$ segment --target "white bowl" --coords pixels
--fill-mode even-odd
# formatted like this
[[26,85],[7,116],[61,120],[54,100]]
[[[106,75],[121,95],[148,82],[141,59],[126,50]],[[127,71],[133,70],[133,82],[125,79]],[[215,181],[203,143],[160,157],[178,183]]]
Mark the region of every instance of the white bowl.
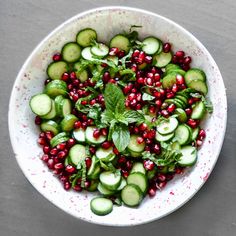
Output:
[[[51,202],[66,212],[78,218],[89,222],[106,225],[121,226],[126,226],[146,223],[160,218],[172,212],[177,209],[193,197],[193,196],[206,181],[216,162],[221,149],[225,133],[227,114],[227,104],[224,84],[219,70],[214,60],[206,49],[193,35],[177,24],[170,20],[159,15],[139,9],[124,7],[106,7],[88,11],[77,15],[65,22],[48,35],[36,48],[31,54],[24,64],[17,77],[12,92],[9,107],[9,127],[10,135],[16,158],[22,170],[27,178],[36,189]],[[138,30],[142,38],[149,35],[154,35],[173,44],[173,50],[183,50],[193,58],[192,66],[196,66],[201,68],[206,72],[209,86],[209,95],[214,107],[214,111],[212,115],[208,117],[204,125],[207,135],[203,145],[199,152],[199,157],[195,166],[189,169],[181,176],[179,176],[170,181],[162,191],[158,191],[156,196],[152,200],[147,196],[138,208],[116,207],[111,214],[102,217],[94,215],[90,210],[89,204],[91,198],[97,193],[79,193],[71,191],[68,192],[63,189],[61,184],[58,180],[48,169],[39,158],[43,152],[36,142],[39,132],[34,123],[34,117],[28,105],[30,97],[43,90],[43,82],[46,77],[46,68],[53,54],[61,49],[66,42],[75,40],[76,33],[82,28],[89,27],[96,29],[100,41],[105,41],[114,35],[124,31],[128,31],[131,25],[142,25],[143,27]]]

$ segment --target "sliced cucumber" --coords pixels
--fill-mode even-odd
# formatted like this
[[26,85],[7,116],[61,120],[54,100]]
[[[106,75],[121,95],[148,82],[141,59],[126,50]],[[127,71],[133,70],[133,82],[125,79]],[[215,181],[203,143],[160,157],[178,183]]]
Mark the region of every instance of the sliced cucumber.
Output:
[[185,96],[181,95],[177,95],[176,94],[175,99],[177,99],[181,100],[184,104],[186,107],[188,104],[188,100]]
[[166,73],[166,75],[172,73],[174,73],[184,76],[186,72],[184,70],[180,69],[169,69]]
[[182,155],[178,161],[178,164],[182,166],[191,166],[195,164],[197,160],[197,149],[195,147],[191,146],[185,146],[183,147],[182,147],[180,151]]
[[91,47],[87,47],[83,49],[81,53],[82,57],[86,60],[91,61],[95,60],[95,56],[91,53]]
[[160,54],[163,50],[163,44],[161,40],[159,38],[159,43],[160,45],[158,50],[156,54]]
[[175,64],[169,63],[170,64],[166,65],[165,70],[166,73],[169,73],[169,71],[179,69],[181,69],[180,66]]
[[173,132],[169,134],[163,135],[158,132],[156,132],[156,136],[155,137],[156,141],[163,142],[164,142],[168,141],[174,137],[174,132]]
[[63,119],[60,124],[63,131],[68,132],[72,130],[74,126],[74,124],[78,119],[75,115],[71,114],[67,114],[69,115],[66,115]]
[[133,207],[137,206],[141,203],[143,196],[142,192],[138,186],[133,184],[127,184],[123,189],[121,192],[121,198],[125,205],[126,204],[128,206]]
[[57,61],[59,62],[53,62],[50,64],[49,65],[47,69],[47,73],[50,78],[54,80],[60,80],[63,74],[64,73],[68,71],[68,66],[66,62],[62,61]]
[[172,58],[172,54],[170,52],[166,53],[164,52],[160,52],[162,53],[157,54],[153,57],[154,65],[155,66],[160,68],[164,67],[171,62]]
[[174,114],[178,115],[177,118],[179,121],[179,122],[184,123],[187,121],[187,116],[186,112],[182,109],[181,108],[177,108],[174,113]]
[[85,135],[86,141],[91,144],[98,145],[102,143],[106,140],[106,136],[102,135],[98,136],[100,137],[98,138],[97,139],[93,137],[93,133],[95,129],[98,129],[94,126],[90,126],[86,128]]
[[201,70],[197,68],[192,68],[186,72],[185,77],[185,82],[188,86],[192,81],[197,80],[199,80],[203,82],[207,81],[206,80],[206,76],[205,73]]
[[99,177],[100,181],[104,186],[110,190],[117,190],[117,189],[119,186],[121,182],[121,175],[119,171],[115,172],[115,173],[111,171],[104,171],[106,172],[102,172]]
[[172,117],[171,116],[168,120],[164,120],[157,126],[157,130],[160,134],[164,135],[169,134],[173,132],[174,132],[178,125],[178,120],[176,118]]
[[98,159],[104,162],[111,162],[115,157],[116,156],[113,151],[113,148],[111,147],[107,149],[104,149],[100,147],[101,148],[98,148],[95,154]]
[[90,168],[88,170],[87,175],[89,179],[97,179],[99,176],[101,169],[97,159],[96,156],[93,156],[92,158],[92,162]]
[[105,187],[104,185],[99,182],[98,186],[97,187],[98,191],[103,195],[106,196],[110,196],[115,194],[115,191],[110,190]]
[[55,103],[53,99],[52,101],[52,106],[51,111],[47,114],[43,116],[41,116],[41,118],[46,119],[51,119],[55,118],[57,114],[56,112]]
[[32,111],[32,112],[39,116],[42,116],[47,114],[51,111],[52,107],[52,101],[48,95],[44,94],[39,94],[32,96],[29,103]]
[[70,99],[64,99],[62,100],[60,106],[61,104],[61,113],[62,117],[64,117],[70,114],[72,110],[72,107]]
[[98,180],[91,180],[90,185],[91,186],[87,187],[87,190],[91,192],[92,192],[96,191],[98,186],[99,182]]
[[131,135],[130,137],[130,141],[127,148],[129,148],[127,149],[133,152],[139,153],[143,151],[145,147],[145,143],[144,142],[140,144],[137,142],[137,138],[140,136],[137,135]]
[[179,125],[175,131],[175,137],[176,141],[178,141],[180,145],[184,145],[188,143],[190,135],[190,132],[187,126],[186,128],[186,125]]
[[174,150],[178,150],[178,152],[181,148],[181,146],[178,141],[176,141],[171,144],[171,148]]
[[85,28],[87,29],[84,29],[78,32],[77,37],[76,35],[76,40],[79,45],[83,47],[87,47],[91,45],[94,40],[96,41],[97,37],[97,35],[96,31],[90,28]]
[[205,114],[206,110],[205,104],[201,101],[200,101],[196,103],[193,108],[191,115],[191,119],[202,119]]
[[121,50],[124,50],[127,54],[130,48],[130,44],[129,39],[125,36],[121,34],[117,34],[119,35],[116,35],[111,39],[110,44],[110,48],[111,48],[115,47]]
[[[105,59],[108,61],[109,61],[113,62],[116,66],[118,66],[119,60],[120,59],[116,56],[109,56],[111,55],[107,56]],[[102,69],[104,69],[103,67]]]
[[[81,63],[79,62],[78,62],[74,64],[74,68],[76,75],[76,76],[81,82],[85,82],[89,77],[87,70],[85,69],[81,71],[80,71],[81,67]],[[79,70],[80,72],[78,72]]]
[[172,88],[173,85],[176,84],[176,77],[177,73],[176,72],[172,72],[168,74],[163,78],[162,82],[163,88]]
[[131,157],[138,158],[142,156],[142,152],[133,152],[135,151],[128,150]]
[[117,187],[117,191],[121,191],[127,184],[127,182],[125,178],[123,176],[120,184],[118,188]]
[[[50,145],[53,147],[62,142],[61,141],[61,140],[65,140],[67,141],[69,138],[68,134],[65,132],[60,132],[60,133],[53,137],[50,141]],[[66,142],[64,141],[62,141],[64,142]]]
[[127,178],[127,183],[129,184],[133,184],[138,186],[144,195],[146,191],[148,186],[147,178],[145,174],[138,172],[130,174]]
[[191,81],[188,85],[188,87],[197,91],[203,94],[204,95],[206,95],[208,91],[208,88],[206,83],[200,80],[195,80]]
[[200,128],[198,127],[197,127],[193,129],[192,136],[192,141],[196,141],[196,139],[197,139]]
[[104,56],[108,55],[109,51],[108,45],[107,47],[106,45],[102,43],[99,43],[91,47],[91,53],[95,56],[101,58],[106,57]]
[[143,163],[139,162],[135,162],[132,167],[132,168],[130,172],[131,174],[134,173],[138,172],[144,174],[146,174],[146,171],[143,165]]
[[81,161],[85,160],[86,156],[87,156],[86,154],[86,150],[85,146],[84,146],[80,144],[74,144],[76,145],[72,146],[69,152],[70,159],[73,164],[77,166]]
[[59,96],[56,96],[54,100],[55,102],[55,107],[57,115],[58,116],[60,116],[61,118],[62,114],[62,110],[61,103],[64,98],[62,95],[57,95]]
[[85,130],[81,128],[77,128],[79,129],[74,129],[73,132],[72,136],[73,134],[73,136],[76,140],[77,141],[80,143],[84,143],[85,141]]
[[65,82],[61,80],[54,80],[50,82],[45,86],[44,92],[48,95],[53,98],[59,95],[63,95],[66,96],[67,94],[67,86],[66,82]]
[[56,122],[52,120],[50,120],[43,122],[40,126],[41,130],[44,132],[50,131],[55,135],[57,135],[59,133],[60,127]]
[[177,108],[183,108],[184,106],[182,102],[177,100],[178,99],[172,98],[174,99],[166,99],[164,102],[168,104],[168,105],[173,104],[175,104]]
[[151,55],[156,54],[160,47],[160,40],[154,37],[148,37],[144,39],[142,43],[143,44],[142,49],[145,53]]
[[100,197],[95,197],[97,198],[93,198],[90,203],[90,207],[92,212],[97,215],[102,216],[106,215],[112,212],[113,208],[113,204],[111,200],[106,198]]
[[67,142],[69,139],[69,137],[67,136],[59,138],[58,139],[52,142],[51,140],[50,143],[51,147],[54,147],[61,143]]
[[68,42],[70,43],[65,44],[62,49],[62,56],[63,60],[64,60],[69,63],[74,63],[72,62],[78,61],[81,55],[81,49],[79,45],[77,43],[73,42]]

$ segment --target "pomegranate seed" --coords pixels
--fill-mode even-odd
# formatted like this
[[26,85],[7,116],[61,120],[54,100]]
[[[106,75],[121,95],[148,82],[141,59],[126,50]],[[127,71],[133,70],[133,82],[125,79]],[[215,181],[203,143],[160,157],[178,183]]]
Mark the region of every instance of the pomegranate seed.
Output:
[[54,166],[55,171],[56,170],[60,170],[64,168],[64,165],[61,163],[56,163]]
[[76,168],[75,167],[71,165],[67,165],[65,169],[65,171],[69,173],[73,173],[76,172]]
[[161,87],[162,86],[162,82],[158,81],[156,82],[155,83],[156,88],[157,87]]
[[112,47],[114,48],[110,48],[109,53],[109,55],[114,56],[116,56],[118,54],[119,50],[117,47]]
[[64,72],[61,77],[61,81],[62,80],[66,82],[68,81],[70,77],[68,73],[66,72]]
[[117,148],[113,148],[113,152],[116,156],[117,154],[118,156],[119,152]]
[[41,145],[46,145],[47,142],[46,142],[45,138],[38,138],[38,144]]
[[55,147],[59,150],[64,150],[66,147],[66,143],[61,143],[59,144]]
[[36,116],[35,119],[35,123],[36,125],[40,125],[42,123],[42,119],[38,116]]
[[126,167],[128,171],[129,170],[132,168],[132,163],[129,159],[126,163]]
[[163,48],[163,52],[167,53],[170,52],[171,48],[171,44],[167,42],[168,43],[164,43]]
[[176,55],[173,55],[172,59],[172,63],[177,64],[178,63],[178,59]]
[[84,184],[85,189],[86,188],[89,188],[91,186],[91,182],[88,180],[86,180]]
[[89,169],[92,163],[92,161],[90,157],[86,157],[85,162],[87,170],[88,169]]
[[96,152],[96,148],[92,146],[91,147],[90,145],[89,150],[91,154],[95,154]]
[[84,101],[81,101],[81,105],[87,105],[88,102],[86,100],[82,100]]
[[139,77],[137,80],[137,83],[140,84],[144,84],[145,81],[143,77]]
[[154,129],[150,129],[152,130],[148,131],[148,138],[150,139],[154,139],[156,135],[156,131]]
[[144,131],[148,128],[147,124],[143,123],[139,125],[139,129],[140,131]]
[[197,120],[189,119],[187,122],[188,125],[192,128],[196,128],[197,127],[199,122]]
[[126,170],[121,170],[122,175],[125,179],[126,178],[129,176],[129,172]]
[[139,64],[142,64],[144,61],[146,55],[145,52],[141,51],[139,54],[137,61]]
[[190,56],[188,56],[184,58],[184,64],[190,64],[192,60]]
[[146,75],[147,77],[153,79],[154,78],[154,74],[150,72],[149,71]]
[[164,102],[161,107],[161,109],[166,109],[168,107],[168,103]]
[[143,138],[147,139],[148,137],[148,131],[144,131],[142,135],[143,137]]
[[155,101],[156,106],[159,108],[161,107],[162,103],[163,102],[159,99]]
[[118,160],[117,159],[118,164],[122,165],[126,163],[126,158],[124,156],[120,156]]
[[75,139],[71,138],[67,141],[67,146],[70,147],[71,147],[76,143]]
[[44,85],[47,85],[50,81],[51,83],[51,78],[50,80],[49,78],[45,80]]
[[58,149],[57,148],[53,148],[52,150],[51,148],[50,154],[53,155],[57,155],[58,151]]
[[151,64],[152,62],[152,57],[150,56],[145,56],[144,61],[145,62],[148,64]]
[[137,89],[136,88],[132,88],[131,91],[131,93],[137,93]]
[[145,147],[145,151],[146,151],[150,152],[151,148],[148,146]]
[[124,94],[128,94],[130,90],[131,90],[129,86],[126,85],[123,89],[123,92]]
[[201,129],[200,130],[198,136],[200,140],[202,140],[206,137],[206,133],[205,130]]
[[184,71],[188,71],[190,69],[190,65],[188,64],[185,64],[181,65],[181,66]]
[[139,128],[138,127],[134,127],[133,132],[134,134],[138,134],[139,132]]
[[188,99],[188,104],[191,105],[194,103],[194,99],[193,98],[189,98],[191,99]]
[[164,110],[161,111],[161,115],[166,118],[170,117],[169,116],[169,112],[168,111],[164,109]]
[[172,87],[172,92],[175,93],[178,91],[178,88],[177,84],[174,84]]
[[72,187],[74,191],[75,190],[77,192],[81,192],[82,191],[82,187],[80,185],[76,185]]
[[69,183],[68,181],[64,183],[64,188],[65,190],[69,190],[71,187],[70,181]]
[[122,50],[118,52],[117,55],[120,59],[121,58],[125,56],[125,51]]
[[167,110],[169,113],[173,113],[175,111],[176,107],[176,105],[174,104],[170,104],[167,109]]
[[152,78],[145,78],[145,83],[150,86],[154,85],[153,84],[153,82]]
[[158,177],[157,175],[158,180],[162,182],[166,180],[166,176],[164,174],[158,173]]
[[45,132],[41,132],[39,135],[40,138],[46,138],[46,133]]
[[142,109],[142,105],[141,104],[137,104],[135,109],[137,110],[141,110]]
[[156,107],[152,105],[150,105],[149,108],[149,112],[153,114],[156,112]]
[[141,52],[137,49],[135,50],[134,51],[132,55],[132,57],[138,57],[140,53]]
[[107,83],[111,78],[110,73],[106,71],[103,75],[102,79],[104,83]]
[[144,160],[143,163],[144,168],[148,171],[150,171],[154,169],[155,165],[153,161],[149,160]]
[[161,77],[159,73],[155,73],[154,76],[154,81],[156,82],[160,81]]
[[56,61],[54,62],[59,61],[62,59],[62,58],[60,53],[55,53],[57,54],[54,54],[52,59],[54,60],[52,61]]
[[176,95],[172,92],[170,92],[166,94],[166,97],[169,99],[174,97]]
[[161,152],[161,148],[159,144],[154,144],[151,149],[153,150],[151,151],[157,154],[160,154]]
[[135,64],[132,64],[131,69],[132,71],[136,72],[138,68],[139,67]]
[[138,100],[134,99],[130,102],[130,106],[134,108],[135,106],[136,108],[137,102],[137,101]]
[[149,197],[154,197],[156,194],[156,189],[152,188],[150,188],[149,187],[148,192]]
[[196,143],[197,147],[201,146],[203,142],[202,140],[196,140]]
[[147,143],[145,144],[149,144],[147,145],[152,144],[152,140],[148,138],[146,138],[145,142]]
[[96,101],[97,100],[93,99],[88,103],[93,106],[96,102]]
[[192,112],[192,109],[191,108],[187,108],[186,107],[185,112],[187,115],[188,116],[190,116]]
[[49,169],[53,169],[54,167],[54,160],[52,159],[48,159],[47,164],[47,165]]
[[81,128],[86,129],[87,125],[87,122],[85,121],[81,123]]
[[58,151],[57,157],[60,159],[64,159],[62,158],[66,157],[67,153],[66,151],[61,151],[59,153]]
[[175,169],[175,173],[178,174],[182,174],[183,172],[183,168],[179,167],[176,167]]
[[144,142],[144,138],[142,137],[137,137],[137,142],[138,144],[142,144]]
[[107,136],[108,132],[107,128],[102,128],[100,131],[103,136]]
[[128,96],[129,101],[133,101],[131,100],[136,99],[136,94],[134,93],[130,93]]
[[44,146],[43,147],[43,151],[46,155],[47,154],[50,152],[50,146],[46,145]]
[[49,141],[53,138],[54,134],[50,131],[47,131],[45,134],[48,141]]
[[185,55],[184,51],[178,51],[174,54],[179,58],[183,58]]
[[45,154],[43,154],[41,158],[42,161],[47,162],[48,162],[49,158],[49,155]]
[[153,96],[157,98],[161,98],[162,96],[160,92],[155,90],[153,93]]
[[100,130],[98,129],[94,129],[93,133],[93,137],[96,139],[98,139],[99,138],[101,134],[100,135]]
[[150,72],[154,73],[153,74],[157,73],[158,69],[157,71],[157,68],[153,66],[153,68],[152,66]]
[[102,148],[106,149],[110,148],[112,144],[108,141],[106,141],[101,144]]
[[157,184],[157,187],[160,189],[164,188],[166,186],[167,182],[159,182],[161,183]]
[[75,121],[74,126],[75,129],[81,128],[81,122],[79,121]]
[[125,102],[125,106],[128,107],[129,107],[129,100],[126,100]]
[[183,76],[178,74],[176,77],[176,83],[177,85],[181,85],[185,83],[184,77]]

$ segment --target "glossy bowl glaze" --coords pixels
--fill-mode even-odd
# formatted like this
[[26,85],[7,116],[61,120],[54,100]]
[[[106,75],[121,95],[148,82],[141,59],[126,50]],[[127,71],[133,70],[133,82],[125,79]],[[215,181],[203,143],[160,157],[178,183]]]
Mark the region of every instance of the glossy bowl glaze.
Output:
[[[79,14],[68,20],[61,25],[52,32],[40,43],[25,62],[16,79],[12,92],[9,107],[9,128],[11,140],[15,155],[20,167],[31,184],[46,198],[58,207],[70,214],[78,218],[89,222],[106,225],[119,226],[127,226],[146,223],[160,218],[176,210],[190,199],[200,188],[204,184],[215,165],[220,152],[224,137],[226,125],[227,113],[227,104],[224,84],[219,70],[214,60],[204,46],[190,33],[179,25],[168,19],[156,14],[138,9],[125,7],[106,7],[92,10]],[[138,208],[119,207],[115,207],[112,213],[103,217],[94,215],[90,210],[90,199],[97,194],[87,192],[79,193],[71,191],[65,191],[58,180],[48,169],[40,159],[42,152],[36,141],[38,136],[39,131],[34,124],[34,116],[30,109],[28,104],[31,96],[43,90],[43,83],[46,77],[46,69],[54,53],[59,51],[66,42],[75,40],[76,33],[80,30],[86,27],[92,27],[97,31],[99,41],[106,41],[116,34],[124,31],[128,31],[131,25],[140,25],[144,27],[138,29],[141,38],[151,35],[156,36],[164,41],[168,41],[172,43],[174,51],[182,49],[193,58],[192,66],[196,66],[201,68],[206,72],[208,81],[209,91],[208,95],[214,106],[214,111],[212,115],[207,118],[204,124],[207,133],[207,137],[198,155],[198,160],[195,166],[186,170],[184,174],[176,177],[171,181],[167,185],[162,191],[158,191],[156,196],[152,199],[147,196]]]

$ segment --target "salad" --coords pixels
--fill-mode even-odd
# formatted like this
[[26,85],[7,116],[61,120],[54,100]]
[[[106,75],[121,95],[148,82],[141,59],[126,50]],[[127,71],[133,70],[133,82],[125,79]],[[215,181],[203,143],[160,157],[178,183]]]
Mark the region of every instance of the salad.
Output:
[[191,57],[185,55],[184,51],[172,52],[170,43],[153,36],[140,40],[139,35],[133,26],[130,31],[116,35],[106,44],[99,41],[97,33],[94,29],[88,28],[79,31],[74,42],[67,42],[60,51],[52,56],[52,61],[48,66],[44,89],[41,93],[32,96],[29,103],[32,111],[36,116],[35,123],[41,130],[37,143],[42,146],[43,154],[41,158],[63,184],[65,190],[72,189],[77,192],[86,191],[96,191],[100,194],[90,202],[91,211],[98,215],[105,215],[111,212],[114,204],[119,206],[124,204],[129,207],[137,207],[146,195],[152,197],[160,190],[177,174],[181,174],[185,167],[193,166],[196,162],[198,149],[202,144],[206,134],[199,124],[206,114],[212,112],[212,105],[206,98],[208,91],[206,74],[199,68],[191,68]]

